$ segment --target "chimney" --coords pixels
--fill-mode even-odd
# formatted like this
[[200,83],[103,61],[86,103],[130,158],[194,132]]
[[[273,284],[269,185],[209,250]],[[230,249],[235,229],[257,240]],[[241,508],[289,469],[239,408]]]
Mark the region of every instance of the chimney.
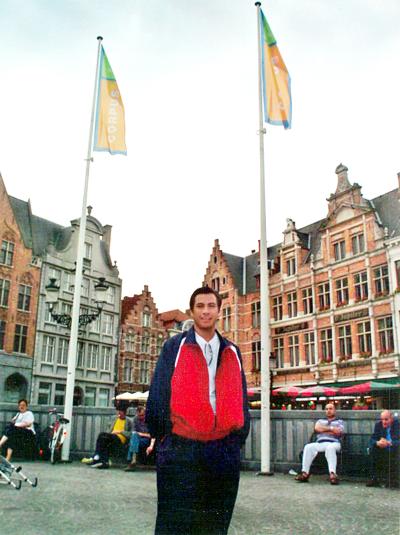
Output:
[[341,162],[337,167],[335,171],[338,176],[338,181],[336,190],[336,194],[343,192],[351,188],[351,184],[349,183],[348,176],[348,168],[344,165]]
[[110,225],[107,225],[103,226],[103,234],[102,238],[103,240],[107,245],[109,250],[110,250],[111,244],[111,236],[112,226]]

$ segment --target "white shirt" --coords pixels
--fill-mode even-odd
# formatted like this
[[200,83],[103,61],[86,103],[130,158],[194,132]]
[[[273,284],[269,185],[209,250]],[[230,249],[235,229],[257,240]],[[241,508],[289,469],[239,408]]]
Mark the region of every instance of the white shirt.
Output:
[[201,348],[207,364],[209,379],[209,395],[210,403],[213,409],[214,414],[216,411],[216,402],[215,379],[216,371],[217,367],[219,350],[220,346],[220,341],[218,336],[216,332],[211,340],[207,342],[204,338],[202,338],[195,330],[195,338],[197,343]]
[[14,425],[17,427],[21,427],[21,423],[27,423],[31,425],[26,426],[25,429],[29,430],[35,433],[34,426],[33,427],[34,420],[34,416],[32,412],[30,411],[26,411],[23,413],[17,413],[17,415],[13,417]]

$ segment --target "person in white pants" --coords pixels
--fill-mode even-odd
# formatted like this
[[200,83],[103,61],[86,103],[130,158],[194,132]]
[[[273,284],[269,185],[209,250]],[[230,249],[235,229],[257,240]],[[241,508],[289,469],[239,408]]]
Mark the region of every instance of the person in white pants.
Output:
[[316,422],[314,430],[317,434],[317,438],[316,442],[305,445],[303,453],[302,466],[302,472],[296,476],[296,480],[300,482],[306,482],[309,480],[311,464],[319,452],[324,452],[328,464],[330,484],[338,485],[339,481],[336,473],[337,459],[337,454],[341,449],[341,445],[340,440],[344,433],[344,425],[342,420],[336,418],[336,409],[334,403],[328,403],[325,408],[326,418],[320,419]]

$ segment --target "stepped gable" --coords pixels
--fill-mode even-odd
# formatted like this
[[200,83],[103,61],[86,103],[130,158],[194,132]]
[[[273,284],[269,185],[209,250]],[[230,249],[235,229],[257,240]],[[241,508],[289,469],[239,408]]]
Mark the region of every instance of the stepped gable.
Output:
[[123,323],[130,312],[138,302],[140,297],[140,295],[135,295],[132,297],[125,296],[122,301],[121,312],[121,323]]
[[174,309],[172,310],[163,312],[159,314],[158,318],[163,322],[171,322],[169,321],[175,320],[179,322],[184,321],[189,318],[189,316],[178,309]]

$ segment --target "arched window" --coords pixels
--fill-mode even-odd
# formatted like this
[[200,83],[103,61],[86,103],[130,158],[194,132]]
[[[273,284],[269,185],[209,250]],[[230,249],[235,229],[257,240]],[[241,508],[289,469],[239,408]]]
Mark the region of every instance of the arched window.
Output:
[[73,406],[79,406],[83,405],[83,389],[77,386],[74,389],[73,402]]
[[27,397],[28,385],[27,381],[22,375],[18,373],[14,373],[7,378],[5,382],[5,401],[10,402],[17,402],[19,399]]

